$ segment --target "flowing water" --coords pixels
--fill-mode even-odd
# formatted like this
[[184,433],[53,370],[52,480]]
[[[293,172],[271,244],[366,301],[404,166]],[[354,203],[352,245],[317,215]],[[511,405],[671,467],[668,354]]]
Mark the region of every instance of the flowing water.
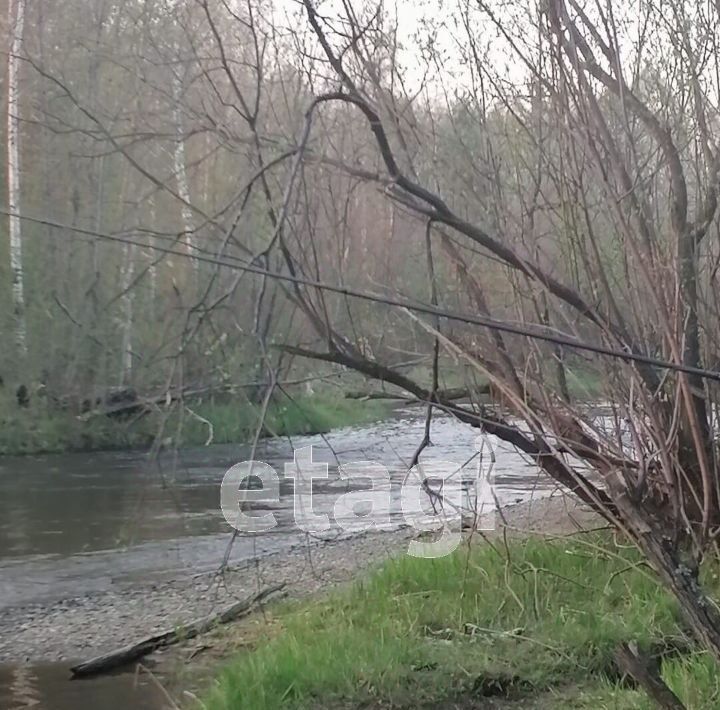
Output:
[[[229,466],[250,458],[250,448],[242,445],[219,445],[167,454],[151,464],[142,453],[126,452],[49,455],[0,459],[0,613],[14,606],[48,603],[158,579],[188,576],[218,567],[226,550],[229,529],[219,509],[220,483]],[[369,426],[338,429],[326,435],[262,441],[254,458],[272,465],[283,480],[284,466],[293,460],[293,450],[313,446],[313,459],[329,463],[329,477],[314,487],[313,510],[343,516],[334,504],[350,484],[338,478],[337,463],[369,461],[386,466],[392,474],[385,520],[388,527],[403,525],[399,502],[399,484],[423,434],[424,420],[407,411],[393,420]],[[68,682],[67,664],[0,665],[0,709],[76,710],[83,708],[158,710],[164,706],[162,696],[154,686],[127,673],[88,681]],[[433,424],[432,445],[423,453],[423,460],[443,460],[492,474],[495,495],[504,504],[549,492],[550,484],[527,459],[492,437],[478,439],[478,431],[445,417]],[[271,506],[278,527],[253,539],[240,536],[233,547],[232,562],[292,548],[304,539],[293,524],[292,483],[287,479],[281,481],[279,502]]]

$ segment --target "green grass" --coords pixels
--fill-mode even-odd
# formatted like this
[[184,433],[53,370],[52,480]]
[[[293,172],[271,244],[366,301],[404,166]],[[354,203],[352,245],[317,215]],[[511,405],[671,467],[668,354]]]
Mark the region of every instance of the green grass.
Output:
[[[281,396],[269,406],[265,420],[266,433],[276,435],[294,435],[327,432],[334,428],[361,424],[380,420],[389,414],[388,404],[377,400],[361,401],[346,399],[339,393],[331,397],[327,395],[298,396],[291,399]],[[232,403],[214,404],[209,402],[193,409],[196,413],[213,422],[215,443],[231,443],[237,441],[239,433],[245,438],[253,434],[259,420],[261,409],[259,405]],[[204,440],[208,430],[206,425],[199,426],[202,431],[194,431],[197,427],[187,420],[188,435],[195,440]]]
[[[139,418],[120,419],[99,415],[83,420],[71,412],[51,408],[43,402],[36,402],[27,408],[19,408],[11,397],[0,400],[0,455],[17,455],[47,452],[82,451],[127,448],[141,448],[149,446],[160,429],[161,413],[154,412]],[[293,435],[326,432],[333,428],[361,424],[379,420],[389,415],[389,407],[385,402],[346,400],[338,393],[294,397],[292,401],[282,395],[272,402],[267,412],[264,435]],[[213,430],[213,443],[235,443],[249,440],[254,434],[260,418],[260,407],[245,400],[188,402],[191,411],[211,423]],[[207,441],[210,427],[187,411],[175,408],[164,429],[164,437],[172,437],[172,443],[181,446],[200,446]]]
[[[720,706],[720,678],[717,671],[717,665],[706,653],[696,652],[682,657],[670,658],[661,663],[661,672],[664,680],[689,710],[714,710]],[[610,708],[614,710],[653,710],[657,707],[646,695],[643,691],[632,689],[604,680],[588,688],[582,689],[576,694],[570,707],[580,710],[592,710]]]
[[129,423],[111,419],[107,417],[98,417],[83,422],[71,412],[51,409],[42,403],[34,403],[26,408],[20,408],[12,401],[0,401],[0,455],[19,455],[50,452],[128,448],[135,448],[145,446],[152,441],[152,435],[145,423],[135,426]]
[[[595,538],[579,542],[543,542],[535,540],[512,543],[509,558],[483,545],[435,561],[402,557],[388,563],[365,581],[321,600],[280,607],[276,620],[282,630],[267,643],[238,655],[218,677],[204,700],[209,710],[268,710],[280,708],[435,708],[444,702],[467,703],[504,688],[521,703],[516,707],[651,708],[642,692],[618,684],[611,656],[618,642],[632,640],[648,648],[661,641],[684,638],[675,605],[631,550],[617,548]],[[669,683],[694,709],[717,707],[718,682],[714,665],[700,653],[668,659],[662,668]]]

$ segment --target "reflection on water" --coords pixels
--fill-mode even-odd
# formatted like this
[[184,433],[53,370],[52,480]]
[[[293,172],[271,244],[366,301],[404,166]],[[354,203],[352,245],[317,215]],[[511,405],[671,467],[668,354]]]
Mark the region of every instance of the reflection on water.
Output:
[[[250,457],[248,447],[224,445],[183,451],[150,464],[141,453],[106,453],[55,455],[0,459],[0,611],[16,605],[39,604],[108,590],[164,576],[182,577],[217,567],[225,551],[229,529],[219,510],[219,485],[227,468]],[[296,437],[290,441],[263,441],[254,458],[272,464],[282,479],[285,463],[293,461],[293,449],[314,446],[313,459],[330,463],[330,479],[321,483],[312,497],[316,512],[334,513],[336,500],[349,485],[337,477],[337,463],[368,461],[382,464],[392,471],[392,493],[387,513],[392,526],[401,524],[398,490],[424,429],[424,418],[416,415],[371,426],[337,430],[325,436]],[[67,666],[51,664],[0,668],[0,709],[37,707],[43,710],[73,710],[81,708],[160,710],[163,706],[158,689],[127,674],[73,682],[67,681]],[[496,494],[503,504],[540,494],[550,484],[538,475],[536,467],[510,447],[491,437],[478,440],[478,431],[441,416],[433,423],[432,444],[423,455],[425,460],[441,460],[493,470]],[[281,484],[281,502],[272,508],[279,527],[253,540],[241,536],[235,543],[231,562],[288,549],[305,539],[292,525],[292,487],[287,480]]]
[[45,710],[164,710],[167,704],[160,689],[148,677],[131,674],[107,675],[90,680],[70,681],[67,666],[60,664],[38,664],[36,665],[0,666],[0,709],[5,710],[26,710],[33,708]]
[[[247,446],[221,445],[181,451],[177,458],[168,456],[151,465],[141,453],[116,452],[0,458],[0,561],[37,555],[65,556],[220,533],[228,530],[219,511],[219,484],[227,468],[251,455]],[[255,457],[274,466],[282,478],[285,463],[292,461],[293,449],[314,446],[314,459],[330,463],[332,480],[336,462],[371,461],[385,465],[393,471],[402,471],[422,437],[423,419],[415,418],[407,420],[395,420],[367,427],[340,429],[325,436],[299,436],[290,441],[263,441]],[[433,426],[432,443],[424,457],[462,463],[476,453],[477,431],[447,418],[438,418]],[[494,476],[501,492],[528,488],[537,478],[535,468],[508,446],[488,436],[487,444],[495,450]],[[292,490],[286,481],[281,490],[286,495]]]
[[217,507],[217,475],[221,470],[216,461],[199,471],[180,466],[172,474],[163,470],[163,466],[150,466],[140,453],[105,453],[52,455],[0,459],[0,557],[57,554],[63,555],[115,548],[151,540],[168,539],[185,535],[197,535],[220,530],[211,516],[198,515]]

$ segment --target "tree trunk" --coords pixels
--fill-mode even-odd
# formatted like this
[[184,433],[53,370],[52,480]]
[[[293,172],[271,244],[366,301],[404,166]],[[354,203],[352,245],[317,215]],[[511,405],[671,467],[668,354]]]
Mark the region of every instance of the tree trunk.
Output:
[[649,659],[643,658],[639,651],[631,645],[625,643],[620,645],[615,654],[616,662],[620,670],[630,675],[643,687],[659,708],[666,710],[685,710],[685,706],[662,679],[658,670]]
[[629,527],[640,549],[654,568],[667,589],[674,595],[679,604],[679,610],[694,635],[720,663],[720,613],[712,600],[707,597],[699,584],[697,567],[692,563],[684,562],[677,551],[672,549],[670,538],[657,528],[652,520],[626,495],[617,492],[612,496],[624,521]]
[[74,678],[87,677],[107,672],[131,663],[156,650],[179,642],[188,640],[214,629],[220,624],[228,623],[249,614],[258,606],[283,590],[285,584],[281,583],[264,589],[247,599],[237,602],[218,613],[205,616],[186,625],[173,628],[111,652],[76,665],[70,668]]
[[156,314],[155,310],[157,293],[157,254],[153,249],[155,241],[152,233],[156,228],[156,215],[155,198],[151,196],[148,203],[149,213],[149,228],[151,233],[148,238],[150,246],[147,256],[149,263],[149,280],[150,284],[149,293],[149,312],[151,319],[154,319]]
[[[183,240],[187,254],[193,254],[193,216],[188,204],[191,200],[186,164],[186,155],[182,115],[179,107],[182,90],[180,78],[176,76],[173,80],[173,118],[176,137],[174,152],[174,168],[178,193],[184,201],[181,209],[183,236]],[[197,270],[198,264],[197,260],[192,259],[193,271]]]
[[122,281],[123,301],[123,332],[122,349],[121,386],[129,384],[132,377],[132,340],[133,318],[133,304],[134,292],[131,286],[134,273],[134,245],[128,243],[125,248],[125,262]]
[[12,0],[9,4],[9,22],[11,37],[8,64],[7,164],[8,172],[8,189],[10,260],[15,326],[15,338],[20,355],[25,356],[27,349],[23,264],[22,251],[22,231],[20,215],[20,191],[19,122],[20,117],[19,88],[20,55],[22,48],[25,11],[25,0]]

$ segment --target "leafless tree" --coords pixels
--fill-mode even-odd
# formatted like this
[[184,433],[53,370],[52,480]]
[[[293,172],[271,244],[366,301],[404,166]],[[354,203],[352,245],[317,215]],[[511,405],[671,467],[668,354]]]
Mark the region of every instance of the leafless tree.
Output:
[[[312,151],[304,137],[306,172],[335,169],[376,185],[414,228],[418,246],[426,232],[438,246],[455,281],[432,292],[441,308],[404,309],[421,332],[436,373],[428,385],[410,378],[362,346],[365,341],[332,314],[321,285],[295,290],[317,331],[317,348],[287,344],[286,352],[347,367],[390,385],[507,441],[534,459],[542,469],[634,539],[679,601],[694,634],[720,659],[720,617],[699,586],[699,568],[720,529],[716,432],[717,392],[717,239],[716,211],[719,173],[716,40],[719,8],[645,3],[640,14],[621,13],[614,5],[553,0],[513,16],[506,6],[483,2],[458,7],[460,63],[471,79],[452,98],[442,85],[410,93],[394,56],[393,33],[381,6],[361,11],[346,2],[339,16],[323,16],[312,0],[303,2],[327,68],[306,114],[308,125],[320,114],[362,119],[375,147],[372,168],[338,150],[324,129]],[[459,404],[440,391],[433,343],[489,381],[495,406],[485,407],[472,396],[476,383],[468,382],[471,405]],[[574,401],[568,389],[568,362],[585,354],[591,369],[602,375],[610,414],[600,420]],[[322,277],[306,260],[318,248],[320,220],[292,221],[299,250],[287,268],[316,282]],[[398,306],[396,293],[405,283],[389,277],[378,300]],[[481,315],[460,328],[452,307],[456,303]],[[516,75],[493,68],[504,52],[514,62]],[[428,64],[449,70],[431,44]],[[436,285],[436,267],[429,262],[425,280]],[[449,135],[450,149],[441,148],[440,130]],[[423,112],[416,109],[423,90],[428,99]],[[448,101],[443,113],[437,109],[437,94]],[[303,210],[314,210],[318,200],[311,196]],[[690,34],[687,27],[700,25],[708,31]],[[481,46],[490,29],[494,42]]]

